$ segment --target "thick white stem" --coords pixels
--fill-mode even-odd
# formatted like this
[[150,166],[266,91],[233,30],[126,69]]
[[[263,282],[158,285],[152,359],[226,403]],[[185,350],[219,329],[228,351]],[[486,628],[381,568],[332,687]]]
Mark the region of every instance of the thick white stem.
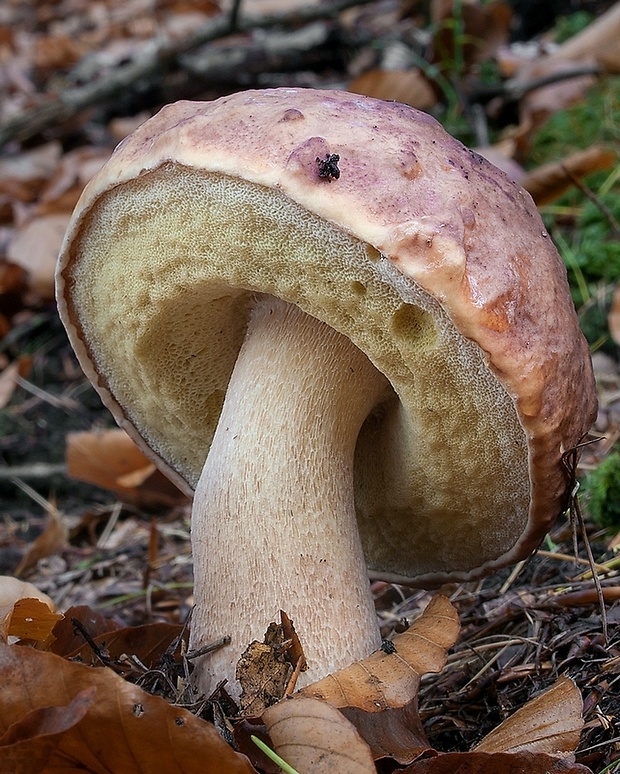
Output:
[[387,381],[348,339],[294,307],[265,295],[257,303],[233,373],[211,449],[195,493],[192,522],[195,581],[191,648],[196,648],[227,634],[233,639],[230,645],[201,658],[196,666],[197,685],[207,694],[224,678],[231,695],[239,695],[235,680],[235,663],[251,641],[261,640],[270,621],[279,621],[280,608],[293,619],[309,665],[302,682],[307,684],[370,654],[381,642],[355,518],[353,480],[353,462],[356,439],[363,421],[389,390]]

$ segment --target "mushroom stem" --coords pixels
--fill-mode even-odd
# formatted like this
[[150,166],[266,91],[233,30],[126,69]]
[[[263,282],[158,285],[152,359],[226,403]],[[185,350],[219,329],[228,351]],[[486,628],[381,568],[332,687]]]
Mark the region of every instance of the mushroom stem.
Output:
[[231,645],[200,658],[195,672],[197,685],[207,694],[224,678],[230,695],[239,695],[234,673],[238,659],[253,639],[261,641],[270,622],[279,620],[279,610],[284,610],[293,620],[309,665],[302,682],[310,683],[375,651],[381,641],[356,522],[353,481],[354,451],[359,430],[373,408],[390,392],[389,382],[347,338],[293,306],[270,296],[259,296],[230,381],[216,433],[195,493],[192,528],[195,581],[191,648],[198,648],[224,635],[231,635]]

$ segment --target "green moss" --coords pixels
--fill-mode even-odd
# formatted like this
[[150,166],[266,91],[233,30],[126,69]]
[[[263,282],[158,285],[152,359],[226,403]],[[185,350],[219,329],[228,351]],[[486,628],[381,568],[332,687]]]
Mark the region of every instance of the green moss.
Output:
[[559,17],[556,21],[554,27],[554,41],[559,44],[564,42],[580,32],[584,29],[595,19],[594,15],[585,11],[578,11],[567,16]]
[[[586,176],[584,183],[593,196],[589,197],[576,185],[553,205],[541,208],[544,220],[566,264],[573,297],[582,319],[582,326],[591,345],[601,347],[611,355],[618,355],[618,349],[609,336],[607,325],[607,311],[613,288],[620,276],[620,242],[617,231],[620,220],[620,158],[615,167]],[[603,80],[587,92],[582,102],[552,115],[536,136],[529,158],[532,168],[548,162],[559,162],[576,152],[596,144],[613,149],[620,147],[620,78],[609,78]]]
[[620,453],[614,451],[605,458],[586,478],[584,484],[585,501],[587,509],[594,522],[600,526],[617,529],[620,525]]

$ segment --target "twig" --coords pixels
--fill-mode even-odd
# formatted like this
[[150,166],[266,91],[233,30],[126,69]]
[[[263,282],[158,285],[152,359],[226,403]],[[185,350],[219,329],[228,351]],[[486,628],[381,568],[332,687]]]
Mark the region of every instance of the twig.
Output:
[[577,530],[575,526],[579,529],[584,545],[592,573],[592,577],[596,591],[601,617],[601,623],[604,642],[609,643],[606,605],[600,580],[596,569],[596,565],[589,540],[578,497],[579,484],[576,477],[578,457],[581,448],[597,440],[581,442],[562,455],[562,460],[568,476],[570,489],[570,496],[569,505],[571,518],[574,528],[574,540],[577,541]]
[[213,651],[230,644],[231,640],[230,636],[226,635],[205,645],[200,648],[189,651],[184,655],[187,660],[192,660]]
[[469,96],[470,102],[486,103],[497,97],[502,97],[511,102],[516,102],[529,93],[536,90],[562,81],[585,76],[598,76],[603,74],[604,70],[598,64],[578,66],[566,71],[554,73],[529,80],[524,80],[518,77],[511,78],[502,83],[477,86]]
[[167,38],[155,45],[137,61],[122,65],[105,77],[93,83],[66,89],[55,98],[49,98],[41,104],[17,114],[0,126],[0,147],[11,141],[23,141],[46,129],[60,124],[87,108],[110,99],[121,93],[130,92],[160,77],[163,69],[168,71],[178,68],[180,57],[190,51],[236,32],[246,33],[256,29],[268,29],[303,24],[313,21],[335,18],[343,11],[354,6],[367,4],[372,0],[332,0],[324,3],[305,6],[287,12],[237,18],[236,14],[222,15],[201,26],[195,33],[180,41],[173,43]]
[[242,0],[233,0],[233,2],[229,17],[229,21],[231,33],[236,31],[238,27],[238,22],[240,9]]
[[56,475],[66,475],[67,471],[66,466],[62,463],[33,463],[26,465],[8,466],[0,465],[0,480],[21,479],[46,479]]

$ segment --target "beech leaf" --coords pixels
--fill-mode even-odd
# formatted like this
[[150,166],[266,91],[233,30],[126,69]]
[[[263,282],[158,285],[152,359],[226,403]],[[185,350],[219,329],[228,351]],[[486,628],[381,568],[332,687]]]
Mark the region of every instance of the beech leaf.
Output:
[[67,437],[66,460],[68,476],[112,491],[124,501],[145,508],[172,507],[187,501],[187,497],[181,493],[175,485],[167,479],[143,453],[122,428],[102,431],[88,431],[69,433]]
[[387,709],[407,706],[417,695],[422,675],[431,672],[439,672],[445,664],[448,650],[456,641],[460,628],[457,612],[445,595],[436,594],[423,613],[407,631],[396,636],[393,641],[395,652],[387,654],[380,650],[366,658],[330,675],[300,691],[303,696],[324,699],[338,708],[353,707],[374,713]]
[[475,748],[478,752],[511,752],[526,751],[563,757],[572,754],[577,746],[583,725],[582,713],[583,705],[580,691],[570,678],[562,675],[555,684],[538,696],[531,700],[486,736]]
[[330,774],[335,771],[341,774],[375,774],[376,770],[370,749],[360,736],[355,728],[336,707],[324,701],[298,696],[284,700],[266,710],[262,717],[266,725],[275,750],[284,760],[301,774]]
[[467,752],[465,753],[450,753],[420,760],[401,770],[400,774],[592,774],[590,769],[567,760],[542,754],[533,754],[528,752],[518,753],[499,753]]
[[53,706],[67,707],[85,690],[93,690],[94,698],[81,719],[60,733],[43,767],[36,770],[45,774],[87,770],[95,773],[144,771],[192,774],[253,774],[255,770],[245,756],[237,754],[223,740],[213,726],[159,697],[151,695],[105,668],[98,669],[65,660],[51,653],[0,644],[0,737],[10,741],[6,746],[0,746],[0,771],[20,771],[13,764],[16,743],[20,741],[25,751],[37,751],[41,738],[20,733],[24,725],[29,729],[31,713]]

